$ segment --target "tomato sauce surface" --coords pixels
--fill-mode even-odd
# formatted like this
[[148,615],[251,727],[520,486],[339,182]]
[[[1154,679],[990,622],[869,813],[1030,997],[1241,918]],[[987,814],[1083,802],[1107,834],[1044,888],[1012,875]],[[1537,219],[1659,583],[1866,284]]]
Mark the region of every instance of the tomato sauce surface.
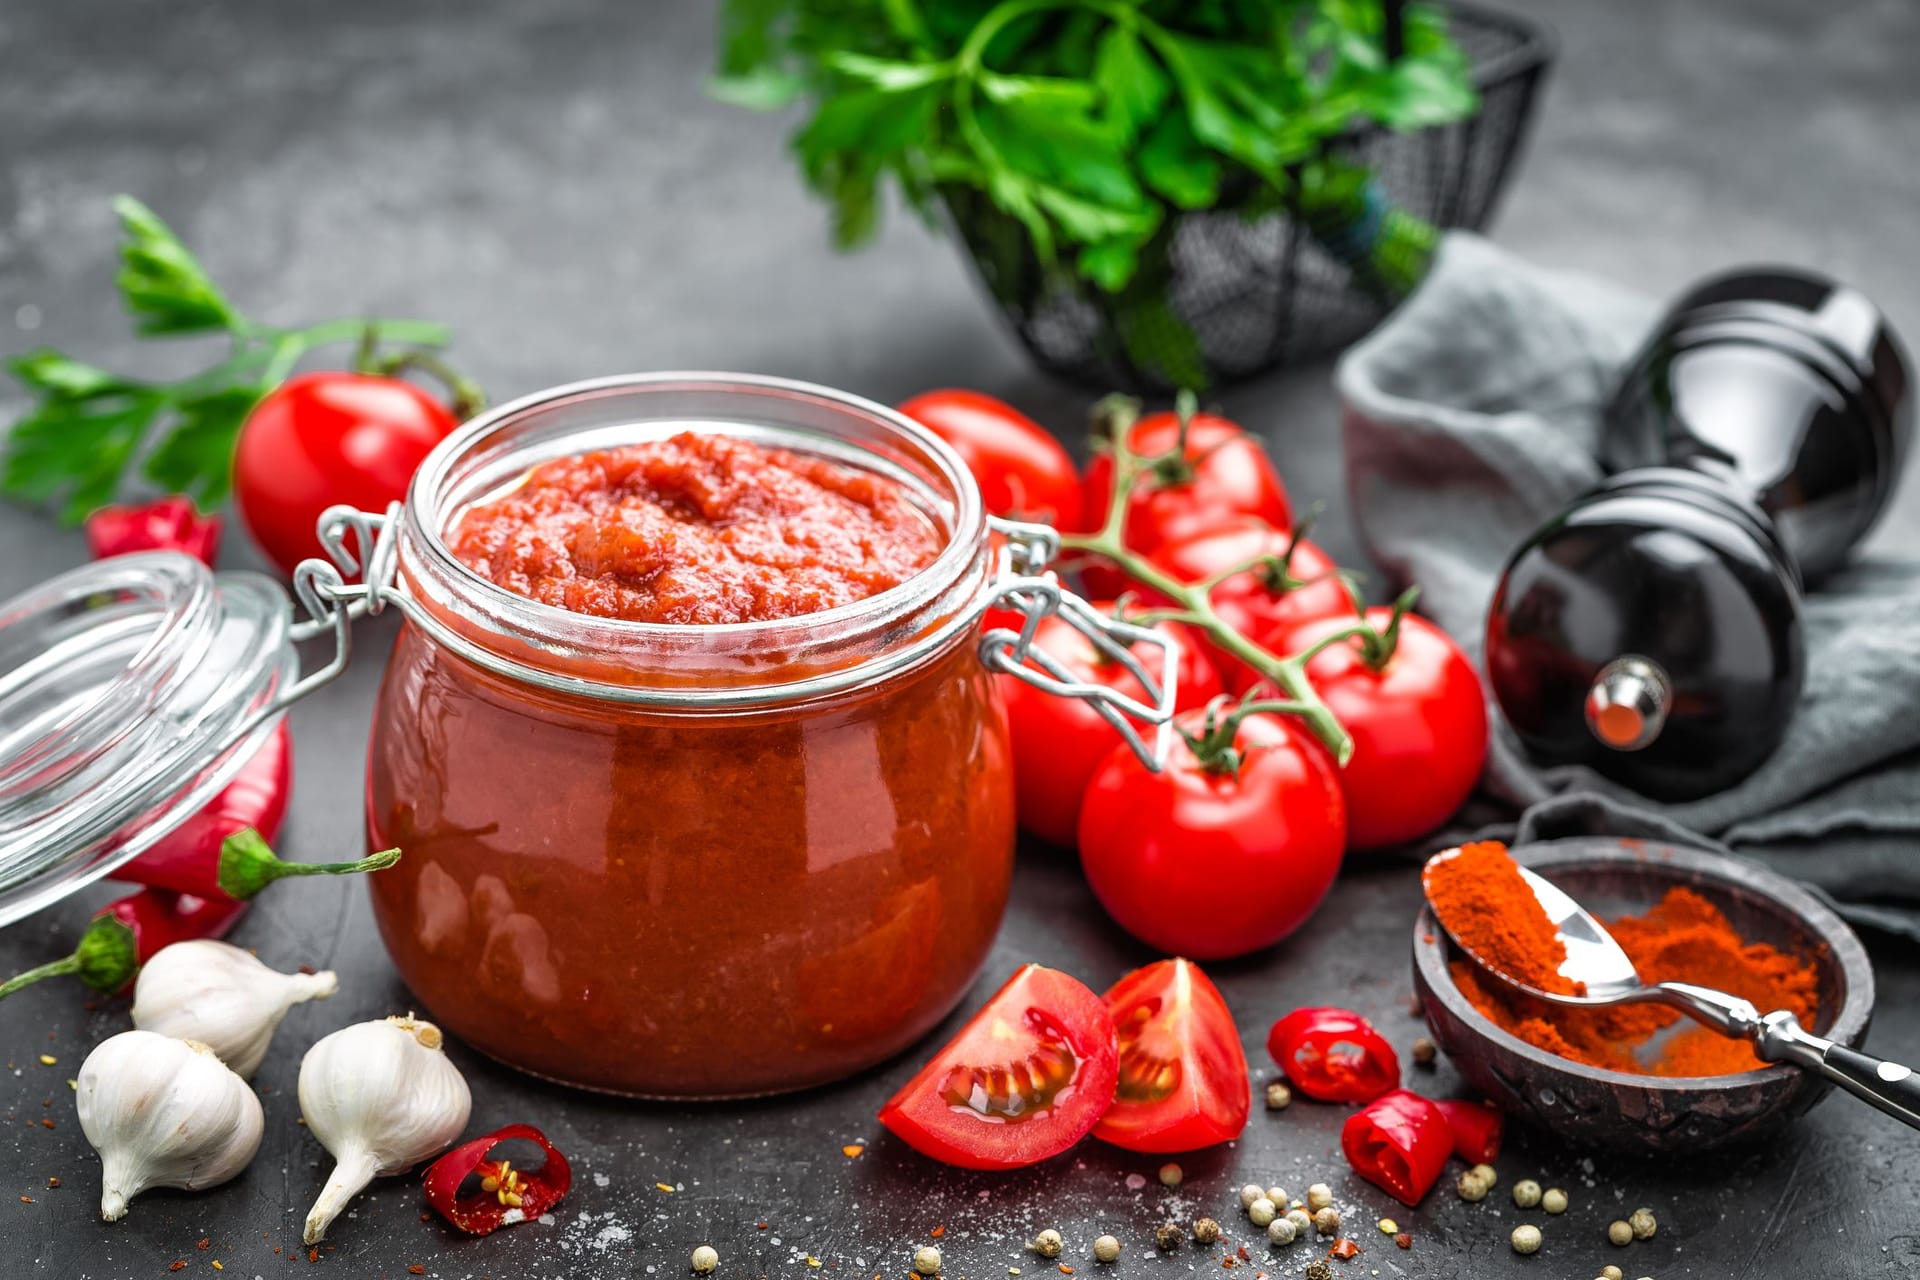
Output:
[[452,552],[467,566],[509,591],[574,612],[646,623],[727,624],[787,618],[853,603],[903,583],[938,557],[941,534],[900,484],[884,476],[733,437],[688,432],[663,439],[556,459],[535,467],[512,491],[466,510],[449,537]]

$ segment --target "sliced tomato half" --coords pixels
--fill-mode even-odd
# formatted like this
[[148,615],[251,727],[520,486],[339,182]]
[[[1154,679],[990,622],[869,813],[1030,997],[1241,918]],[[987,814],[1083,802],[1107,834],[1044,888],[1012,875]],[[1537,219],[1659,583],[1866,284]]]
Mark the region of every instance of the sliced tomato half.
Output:
[[1238,1138],[1248,1120],[1250,1105],[1249,1069],[1233,1016],[1218,990],[1195,963],[1178,958],[1158,962],[1128,974],[1106,993],[1105,1000],[1119,1040],[1119,1076],[1114,1104],[1094,1130],[1097,1137],[1128,1150],[1149,1153],[1189,1151]]
[[1091,1129],[1114,1100],[1118,1055],[1113,1024],[1102,1001],[1082,983],[1058,971],[1030,964],[1019,970],[992,998],[879,1112],[879,1121],[920,1153],[954,1166],[977,1169],[1008,1169],[1036,1163],[1068,1149]]

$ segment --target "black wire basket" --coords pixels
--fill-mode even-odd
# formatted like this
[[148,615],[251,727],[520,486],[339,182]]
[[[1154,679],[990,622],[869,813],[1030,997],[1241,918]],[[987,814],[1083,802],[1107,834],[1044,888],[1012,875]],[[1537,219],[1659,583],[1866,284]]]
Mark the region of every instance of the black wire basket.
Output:
[[[1095,389],[1164,392],[1201,381],[1213,387],[1336,352],[1364,334],[1389,311],[1392,300],[1357,283],[1353,271],[1287,211],[1272,208],[1269,189],[1251,179],[1224,191],[1219,205],[1174,216],[1163,230],[1168,270],[1150,284],[1161,329],[1128,320],[1116,298],[1068,272],[1049,270],[1039,261],[1023,228],[974,187],[951,187],[941,191],[955,232],[965,244],[983,284],[1039,365]],[[1439,228],[1484,227],[1502,191],[1529,127],[1536,96],[1554,52],[1547,30],[1528,19],[1466,4],[1444,5],[1451,34],[1470,60],[1482,103],[1474,117],[1402,135],[1372,124],[1354,130],[1334,145],[1341,158],[1370,170],[1382,194],[1397,207]],[[1389,48],[1399,5],[1388,0]]]

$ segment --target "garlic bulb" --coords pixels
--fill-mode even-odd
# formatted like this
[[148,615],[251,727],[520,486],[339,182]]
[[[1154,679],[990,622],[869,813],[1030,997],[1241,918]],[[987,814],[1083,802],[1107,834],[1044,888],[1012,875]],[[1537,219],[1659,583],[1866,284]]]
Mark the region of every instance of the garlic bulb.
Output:
[[136,1027],[172,1037],[203,1042],[241,1078],[250,1078],[263,1060],[274,1032],[294,1004],[335,994],[338,981],[332,972],[285,974],[270,968],[246,951],[223,942],[203,939],[175,943],[158,951],[139,972],[131,1016]]
[[223,1183],[241,1172],[257,1152],[263,1136],[263,1109],[250,1087],[202,1044],[135,1029],[114,1036],[97,1046],[82,1065],[76,1081],[78,1118],[85,1135],[103,1161],[102,1218],[111,1221],[124,1217],[129,1199],[155,1186],[195,1190]]
[[337,1161],[335,1170],[306,1218],[304,1242],[315,1245],[350,1199],[378,1176],[399,1174],[447,1148],[465,1128],[470,1113],[470,1092],[462,1075],[444,1054],[440,1029],[409,1015],[353,1025],[328,1035],[309,1050],[302,1063],[298,1083],[299,1102],[308,1128]]

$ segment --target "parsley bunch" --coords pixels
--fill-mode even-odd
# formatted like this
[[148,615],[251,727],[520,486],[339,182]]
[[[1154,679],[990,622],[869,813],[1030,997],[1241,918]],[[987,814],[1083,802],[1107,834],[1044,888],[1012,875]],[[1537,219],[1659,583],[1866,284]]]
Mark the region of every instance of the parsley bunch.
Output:
[[[1166,225],[1180,211],[1213,208],[1227,198],[1249,213],[1289,207],[1317,234],[1378,227],[1381,213],[1365,172],[1330,157],[1326,145],[1361,121],[1405,131],[1461,119],[1478,109],[1468,61],[1448,35],[1439,10],[1414,3],[1404,7],[1398,56],[1388,57],[1382,0],[726,0],[714,95],[737,105],[770,110],[807,98],[814,108],[791,142],[807,182],[831,202],[835,240],[854,247],[875,231],[883,184],[891,180],[935,227],[938,201],[958,191],[982,198],[1019,227],[1046,270],[1065,270],[1108,294],[1126,294],[1139,275],[1155,294],[1164,292]],[[1348,257],[1390,293],[1430,247],[1432,232],[1402,215],[1386,229],[1407,242],[1376,255],[1372,243],[1356,243]],[[1163,305],[1138,323],[1180,324]],[[1204,370],[1174,369],[1185,382]]]
[[[6,368],[34,400],[28,411],[11,425],[0,465],[0,493],[34,503],[60,500],[63,519],[73,523],[115,498],[133,468],[167,492],[186,494],[205,509],[219,505],[230,489],[232,452],[242,424],[256,403],[286,379],[303,355],[321,344],[359,342],[362,370],[392,371],[417,365],[445,371],[427,351],[411,350],[377,358],[373,349],[379,341],[438,348],[450,338],[444,325],[408,320],[339,320],[291,330],[251,321],[232,304],[168,227],[140,201],[122,194],[113,201],[123,234],[116,283],[138,335],[160,337],[224,334],[229,344],[226,357],[201,372],[171,383],[133,380],[44,347],[7,360]],[[446,371],[459,397],[472,393],[471,385]]]

